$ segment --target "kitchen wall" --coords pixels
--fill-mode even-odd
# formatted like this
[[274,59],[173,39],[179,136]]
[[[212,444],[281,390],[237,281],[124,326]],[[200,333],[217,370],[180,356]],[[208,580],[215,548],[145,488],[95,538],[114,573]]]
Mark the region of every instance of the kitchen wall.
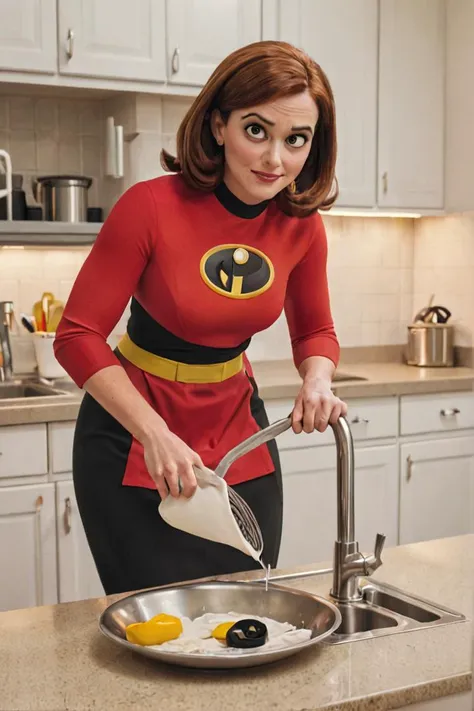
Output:
[[[432,292],[436,292],[436,301],[445,303],[459,322],[458,345],[470,345],[474,328],[474,286],[470,275],[474,266],[474,216],[456,216],[445,218],[402,219],[339,217],[325,215],[324,220],[328,234],[329,252],[328,267],[332,306],[338,334],[343,347],[404,344],[406,340],[406,327],[416,310],[424,305]],[[162,174],[158,156],[162,146],[174,151],[176,131],[191,99],[142,95],[118,95],[101,101],[96,100],[0,98],[0,146],[5,140],[12,153],[14,171],[29,174],[36,172],[78,171],[98,175],[96,200],[107,209],[130,184]],[[28,311],[44,289],[51,290],[61,299],[66,299],[78,269],[89,252],[89,248],[65,249],[0,249],[0,299],[13,298],[19,311]],[[113,115],[116,123],[124,125],[125,139],[125,179],[117,180],[103,177],[103,137],[104,117]],[[285,320],[281,318],[273,327],[253,339],[249,355],[254,359],[279,359],[291,356]],[[126,320],[125,314],[114,331],[123,331]],[[18,123],[18,115],[25,110],[27,115]]]
[[8,151],[12,160],[13,172],[23,175],[28,204],[35,204],[31,190],[31,180],[33,176],[71,173],[87,175],[93,178],[93,183],[90,189],[89,205],[98,207],[102,188],[103,102],[96,100],[40,96],[0,95],[0,147]]
[[414,236],[414,276],[413,301],[415,312],[425,305],[431,294],[435,294],[435,303],[445,305],[453,313],[453,321],[456,325],[456,345],[472,348],[474,329],[474,213],[437,218],[424,218],[415,223]]

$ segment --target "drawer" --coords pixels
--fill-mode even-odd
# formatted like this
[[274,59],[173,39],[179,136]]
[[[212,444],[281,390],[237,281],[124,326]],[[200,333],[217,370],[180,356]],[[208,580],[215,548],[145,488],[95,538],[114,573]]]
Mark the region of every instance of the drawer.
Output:
[[47,433],[45,424],[29,424],[0,427],[0,478],[7,478],[21,476],[43,475],[48,473],[47,448]]
[[388,397],[384,398],[347,399],[348,411],[347,418],[354,441],[360,441],[376,439],[396,437],[398,434],[398,401],[397,397]]
[[50,435],[51,469],[53,473],[63,473],[72,471],[72,452],[75,424],[74,420],[65,422],[59,422],[49,425],[50,429]]
[[473,391],[407,396],[401,396],[401,435],[407,435],[432,432],[444,432],[455,431],[474,427],[474,395]]
[[[360,441],[396,437],[398,433],[398,402],[396,396],[387,398],[372,398],[348,400],[348,413],[347,417],[354,441]],[[310,434],[303,433],[296,435],[290,430],[284,433],[276,439],[280,450],[335,444],[333,429],[329,427],[324,433],[315,432]],[[266,409],[270,423],[285,417],[292,411],[294,400],[271,400],[266,402]]]

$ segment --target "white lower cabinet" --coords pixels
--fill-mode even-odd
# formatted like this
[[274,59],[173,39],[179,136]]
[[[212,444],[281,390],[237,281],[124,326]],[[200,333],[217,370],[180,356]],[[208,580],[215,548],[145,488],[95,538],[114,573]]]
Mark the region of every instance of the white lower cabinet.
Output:
[[[280,453],[283,474],[284,504],[283,535],[279,561],[280,568],[332,560],[333,546],[337,536],[337,508],[336,449],[333,445],[289,450]],[[398,545],[398,464],[397,445],[385,446],[369,446],[355,450],[355,505],[356,537],[363,551],[371,552],[374,546],[376,532],[385,533],[387,546]]]
[[[355,468],[355,536],[363,552],[373,552],[376,533],[386,534],[386,547],[474,532],[474,394],[470,392],[357,399],[349,400],[348,418],[354,442]],[[100,596],[104,594],[88,545],[75,498],[71,472],[74,421],[56,423],[7,426],[0,429],[0,610],[71,601]],[[333,433],[329,428],[324,434],[298,435],[288,432],[278,438],[283,477],[284,509],[282,542],[278,565],[284,568],[332,561],[334,542],[337,536],[337,459]],[[291,410],[293,400],[269,400],[266,405],[270,422],[286,416]],[[51,478],[46,483],[32,483],[32,477]]]
[[472,431],[468,431],[465,436],[446,437],[442,439],[401,444],[400,471],[400,544],[404,544],[466,534],[474,532],[474,437]]
[[0,488],[0,570],[2,571],[0,589],[0,610],[8,610],[47,604],[57,603],[56,523],[54,494],[54,484],[48,484],[11,486]]
[[78,510],[72,481],[64,481],[56,484],[56,509],[59,575],[59,602],[66,602],[102,596],[104,592],[87,541]]

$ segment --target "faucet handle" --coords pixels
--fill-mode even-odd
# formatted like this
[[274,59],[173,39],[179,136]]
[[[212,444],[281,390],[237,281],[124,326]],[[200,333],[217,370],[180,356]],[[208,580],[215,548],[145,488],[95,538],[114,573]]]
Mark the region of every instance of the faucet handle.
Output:
[[380,565],[382,564],[381,557],[382,552],[386,539],[386,535],[377,533],[374,551],[374,555],[375,559]]
[[375,546],[373,555],[363,556],[364,560],[364,575],[370,575],[376,571],[382,564],[381,556],[384,545],[385,544],[386,536],[378,533],[376,537]]

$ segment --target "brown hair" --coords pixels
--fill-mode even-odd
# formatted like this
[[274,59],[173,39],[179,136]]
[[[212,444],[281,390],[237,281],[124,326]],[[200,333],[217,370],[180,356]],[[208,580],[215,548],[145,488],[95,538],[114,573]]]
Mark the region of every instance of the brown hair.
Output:
[[183,118],[177,133],[177,158],[162,149],[161,160],[164,170],[181,173],[186,183],[193,188],[208,192],[213,190],[222,181],[224,173],[224,149],[218,145],[211,130],[211,114],[217,108],[226,122],[232,111],[266,103],[272,100],[297,94],[308,89],[317,106],[319,115],[309,155],[296,181],[297,193],[284,189],[276,197],[279,206],[286,214],[303,217],[319,209],[327,209],[334,203],[338,193],[335,169],[337,147],[334,98],[328,79],[318,64],[302,51],[285,42],[261,41],[243,47],[233,52],[219,64]]

